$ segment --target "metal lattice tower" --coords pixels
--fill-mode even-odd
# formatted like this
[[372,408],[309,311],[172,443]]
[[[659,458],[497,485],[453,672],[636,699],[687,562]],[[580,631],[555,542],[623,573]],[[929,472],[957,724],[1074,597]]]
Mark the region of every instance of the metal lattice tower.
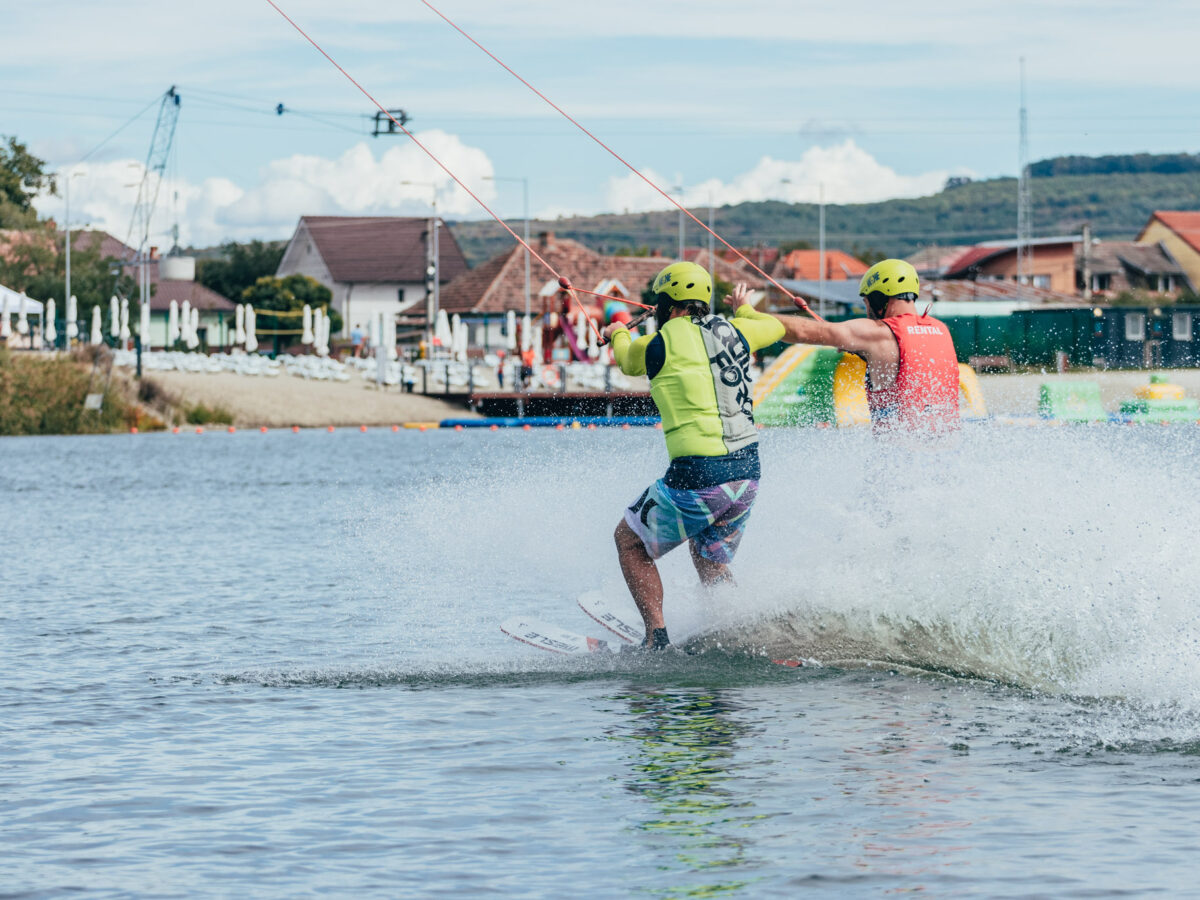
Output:
[[138,192],[126,243],[129,244],[136,227],[138,242],[137,252],[139,258],[144,258],[149,252],[149,239],[151,220],[165,172],[179,115],[181,98],[173,85],[163,96]]
[[1017,202],[1017,280],[1019,284],[1030,284],[1032,280],[1032,233],[1030,180],[1028,150],[1028,125],[1025,90],[1025,59],[1021,56],[1020,63],[1019,157],[1018,195]]

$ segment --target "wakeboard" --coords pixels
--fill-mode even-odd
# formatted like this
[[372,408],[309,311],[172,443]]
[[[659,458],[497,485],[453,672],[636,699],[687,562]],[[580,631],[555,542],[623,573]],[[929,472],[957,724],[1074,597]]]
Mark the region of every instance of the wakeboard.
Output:
[[572,632],[528,618],[506,620],[499,625],[502,632],[516,640],[545,651],[566,655],[572,655],[592,653],[613,653],[617,650],[606,641]]
[[582,611],[599,624],[613,633],[625,643],[640,644],[645,641],[644,629],[639,625],[632,625],[599,594],[589,594],[579,599],[578,604]]

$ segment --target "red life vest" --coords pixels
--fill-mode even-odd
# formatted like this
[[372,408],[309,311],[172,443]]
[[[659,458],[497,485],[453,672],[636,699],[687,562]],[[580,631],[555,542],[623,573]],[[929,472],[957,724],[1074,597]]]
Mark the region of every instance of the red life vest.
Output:
[[872,387],[868,372],[867,385],[868,402],[873,425],[884,430],[896,427],[915,429],[930,428],[937,430],[956,427],[959,420],[959,368],[953,343],[946,325],[931,317],[909,313],[880,320],[893,332],[899,351],[899,363],[894,384],[884,388]]

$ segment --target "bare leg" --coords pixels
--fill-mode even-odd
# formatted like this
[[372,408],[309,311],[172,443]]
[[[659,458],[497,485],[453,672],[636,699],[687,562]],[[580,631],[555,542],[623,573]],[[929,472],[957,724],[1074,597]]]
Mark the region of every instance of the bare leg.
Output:
[[709,560],[700,555],[699,551],[694,541],[689,541],[689,549],[692,560],[702,584],[709,586],[722,583],[735,584],[731,571],[727,565]]
[[627,584],[644,622],[646,634],[650,635],[656,629],[665,627],[662,610],[663,598],[663,587],[655,562],[648,554],[642,541],[623,519],[614,532],[621,568]]

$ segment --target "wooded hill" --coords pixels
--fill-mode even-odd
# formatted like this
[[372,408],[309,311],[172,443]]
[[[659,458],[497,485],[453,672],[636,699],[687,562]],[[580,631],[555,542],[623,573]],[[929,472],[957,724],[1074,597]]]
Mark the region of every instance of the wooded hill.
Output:
[[[1096,238],[1132,239],[1156,209],[1200,209],[1200,154],[1138,155],[1115,157],[1060,157],[1031,165],[1034,237],[1077,233],[1083,223],[1090,222]],[[925,246],[965,244],[1016,237],[1017,179],[1007,177],[951,184],[933,196],[871,203],[826,206],[826,246],[866,255],[905,256]],[[673,256],[678,245],[678,211],[563,218],[530,223],[532,234],[548,230],[604,253],[660,251]],[[816,247],[818,236],[818,211],[815,205],[766,201],[719,207],[715,214],[715,228],[724,238],[739,247],[805,241]],[[512,238],[494,221],[454,222],[454,233],[473,266],[512,246]],[[706,246],[707,234],[689,220],[687,238],[689,246]],[[702,221],[707,221],[707,208],[691,210]],[[509,223],[520,234],[520,220]]]

